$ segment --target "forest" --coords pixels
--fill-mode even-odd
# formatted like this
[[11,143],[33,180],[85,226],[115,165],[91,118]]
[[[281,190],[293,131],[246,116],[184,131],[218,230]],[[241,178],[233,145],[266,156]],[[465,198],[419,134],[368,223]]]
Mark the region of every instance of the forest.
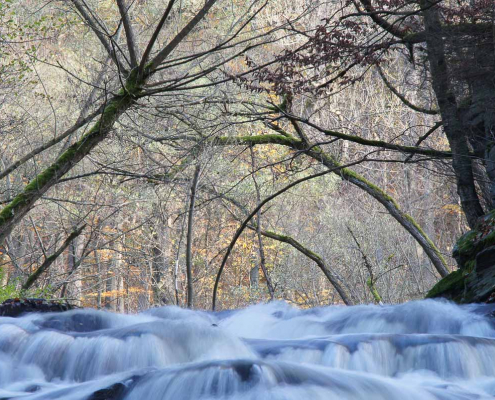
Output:
[[[0,300],[29,297],[64,300],[80,306],[130,313],[168,304],[201,309],[232,309],[276,298],[304,308],[335,304],[397,303],[423,298],[443,276],[454,286],[476,272],[476,257],[485,250],[484,262],[492,265],[492,213],[495,196],[495,152],[494,29],[495,5],[491,0],[348,0],[280,2],[252,0],[169,1],[137,0],[5,1],[0,4],[1,71]],[[482,294],[484,301],[492,294],[491,287]]]
[[0,400],[491,400],[495,396],[495,0],[2,0],[0,10]]

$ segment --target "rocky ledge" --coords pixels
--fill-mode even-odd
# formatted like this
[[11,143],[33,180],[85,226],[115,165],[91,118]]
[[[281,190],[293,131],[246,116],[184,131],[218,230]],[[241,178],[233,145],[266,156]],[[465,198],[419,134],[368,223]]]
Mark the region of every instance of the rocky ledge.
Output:
[[62,303],[55,301],[51,301],[43,299],[33,298],[29,298],[23,299],[17,298],[7,300],[0,304],[0,316],[11,317],[17,317],[25,313],[38,312],[59,312],[66,311],[76,308],[68,303]]

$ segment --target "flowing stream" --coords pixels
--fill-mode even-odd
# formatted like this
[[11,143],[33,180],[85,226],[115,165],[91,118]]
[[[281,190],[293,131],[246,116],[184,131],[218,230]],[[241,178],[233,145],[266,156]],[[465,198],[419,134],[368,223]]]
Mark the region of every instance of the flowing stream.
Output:
[[123,315],[87,309],[51,314],[29,314],[20,318],[0,317],[0,399],[57,400],[109,399],[114,400],[278,399],[297,400],[451,400],[492,399],[495,395],[495,319],[491,315],[495,308],[487,305],[458,306],[444,301],[425,300],[392,306],[333,306],[303,310],[278,302],[253,306],[240,310],[213,313],[169,307],[157,308],[135,315]]

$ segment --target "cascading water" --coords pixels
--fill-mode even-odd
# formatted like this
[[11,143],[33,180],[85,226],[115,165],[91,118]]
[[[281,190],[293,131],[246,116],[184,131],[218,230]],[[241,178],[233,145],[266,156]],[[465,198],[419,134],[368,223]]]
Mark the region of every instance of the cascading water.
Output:
[[0,317],[0,399],[53,400],[109,399],[114,400],[280,399],[295,400],[323,399],[328,400],[451,400],[492,399],[495,394],[495,325],[490,315],[494,307],[478,305],[460,307],[444,301],[425,300],[393,306],[324,307],[301,311],[282,302],[253,306],[242,310],[214,313],[186,310],[175,307],[156,308],[137,315],[121,315],[92,310],[80,310],[50,314],[30,314],[20,318]]

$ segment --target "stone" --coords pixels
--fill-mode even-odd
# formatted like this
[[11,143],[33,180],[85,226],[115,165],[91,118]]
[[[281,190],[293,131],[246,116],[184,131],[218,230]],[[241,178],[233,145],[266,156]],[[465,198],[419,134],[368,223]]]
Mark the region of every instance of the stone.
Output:
[[485,249],[476,255],[476,270],[477,272],[481,272],[491,267],[495,267],[495,246],[492,246]]
[[31,298],[21,299],[17,298],[15,299],[9,299],[0,304],[0,316],[11,317],[17,317],[23,314],[33,312],[61,312],[70,310],[76,308],[68,303],[59,303],[59,302],[36,298]]

